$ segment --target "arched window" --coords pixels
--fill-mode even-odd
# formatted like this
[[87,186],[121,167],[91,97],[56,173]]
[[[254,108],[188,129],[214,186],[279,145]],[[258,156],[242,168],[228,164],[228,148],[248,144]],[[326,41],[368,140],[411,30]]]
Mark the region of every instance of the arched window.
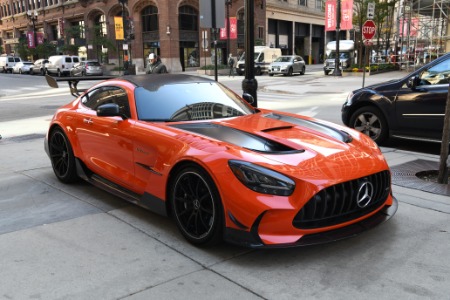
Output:
[[158,31],[159,29],[158,15],[158,11],[157,7],[153,6],[146,6],[142,11],[142,30],[143,32],[152,31]]
[[198,15],[197,11],[193,7],[185,5],[186,6],[181,6],[179,9],[179,24],[180,30],[186,30],[197,31],[198,29]]

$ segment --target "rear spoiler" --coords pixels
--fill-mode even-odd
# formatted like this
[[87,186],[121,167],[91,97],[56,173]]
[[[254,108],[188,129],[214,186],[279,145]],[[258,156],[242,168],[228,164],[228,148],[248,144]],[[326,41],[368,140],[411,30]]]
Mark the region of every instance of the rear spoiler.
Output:
[[55,88],[59,88],[58,83],[59,82],[64,82],[62,81],[68,82],[71,94],[75,97],[78,97],[86,90],[78,89],[77,86],[80,81],[104,80],[106,80],[115,78],[118,76],[100,76],[78,77],[60,77],[56,78],[48,75],[47,73],[45,76],[47,82],[50,87]]

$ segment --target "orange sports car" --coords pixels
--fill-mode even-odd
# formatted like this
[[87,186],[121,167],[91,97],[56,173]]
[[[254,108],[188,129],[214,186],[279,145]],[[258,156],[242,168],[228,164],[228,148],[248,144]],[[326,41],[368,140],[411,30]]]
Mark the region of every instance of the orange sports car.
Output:
[[[171,215],[183,236],[194,245],[209,245],[224,241],[250,247],[287,247],[317,244],[354,236],[387,220],[395,214],[398,204],[392,193],[390,170],[379,148],[369,137],[349,128],[308,117],[251,107],[252,97],[247,94],[240,96],[216,81],[196,76],[167,74],[163,75],[130,75],[103,81],[83,92],[73,101],[57,110],[51,122],[45,142],[45,147],[57,178],[64,183],[74,182],[80,178],[127,200],[163,215]],[[76,85],[72,78],[64,79]]]

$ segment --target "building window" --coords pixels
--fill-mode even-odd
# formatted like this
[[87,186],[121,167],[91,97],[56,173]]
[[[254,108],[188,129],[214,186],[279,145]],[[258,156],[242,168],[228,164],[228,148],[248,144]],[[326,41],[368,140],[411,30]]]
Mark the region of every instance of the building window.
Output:
[[322,0],[316,0],[315,3],[316,10],[317,9],[323,11],[324,11],[324,4]]
[[264,27],[260,26],[258,28],[258,39],[262,39],[263,41],[264,37]]
[[146,6],[142,11],[142,31],[145,32],[151,31],[155,31],[159,30],[158,14],[158,10],[157,7],[153,6]]
[[301,6],[305,6],[306,8],[307,4],[307,0],[298,0],[298,5]]
[[193,7],[185,5],[186,6],[181,6],[179,9],[179,26],[180,30],[184,30],[197,31],[198,29],[198,16],[197,12]]

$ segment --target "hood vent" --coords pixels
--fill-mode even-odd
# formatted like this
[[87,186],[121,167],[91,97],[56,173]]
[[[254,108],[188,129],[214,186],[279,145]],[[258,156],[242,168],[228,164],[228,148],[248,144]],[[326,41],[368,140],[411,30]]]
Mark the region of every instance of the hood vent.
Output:
[[[271,113],[264,116],[265,117],[304,127],[308,128],[334,138],[343,142],[348,143],[352,141],[352,137],[347,133],[343,131],[337,130],[336,129],[326,125],[311,121],[284,115]],[[273,129],[265,129],[265,131],[269,131]]]
[[217,140],[222,141],[255,151],[260,152],[274,154],[288,154],[305,152],[301,149],[296,149],[269,139],[243,131],[221,125],[209,123],[194,123],[190,124],[179,124],[169,125],[172,127],[209,137]]

